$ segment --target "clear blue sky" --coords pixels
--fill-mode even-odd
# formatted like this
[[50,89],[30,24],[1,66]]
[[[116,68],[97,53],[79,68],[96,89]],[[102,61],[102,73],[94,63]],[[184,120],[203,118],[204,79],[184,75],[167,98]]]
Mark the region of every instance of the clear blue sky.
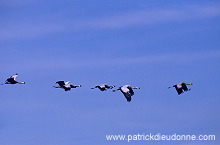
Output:
[[[30,0],[0,0],[0,81],[3,82],[13,74],[18,73],[18,80],[25,81],[26,85],[8,85],[0,86],[0,145],[104,145],[164,144],[175,145],[220,145],[220,127],[220,94],[219,89],[220,75],[220,2],[216,0],[187,0],[183,1],[169,0],[164,1],[144,0]],[[178,141],[150,142],[140,141],[127,143],[126,141],[106,141],[105,134],[144,134],[152,133],[171,134],[175,133],[182,134],[214,134],[218,137],[216,141]],[[119,86],[127,84],[143,88],[140,90],[136,90],[131,102],[127,103],[121,92],[114,93],[110,91],[102,92],[89,88],[102,83]],[[195,84],[191,91],[178,96],[175,90],[166,88],[182,81]],[[70,81],[75,84],[84,86],[81,88],[73,89],[69,92],[53,88],[54,83],[59,80]]]

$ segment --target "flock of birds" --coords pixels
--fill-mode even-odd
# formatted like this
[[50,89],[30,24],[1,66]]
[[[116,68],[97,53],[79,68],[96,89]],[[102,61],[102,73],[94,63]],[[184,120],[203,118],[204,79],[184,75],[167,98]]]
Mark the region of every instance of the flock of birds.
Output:
[[[122,92],[128,102],[132,101],[131,100],[131,96],[135,95],[133,89],[140,89],[140,87],[133,87],[130,85],[124,85],[115,90],[112,91],[115,92],[119,90]],[[69,82],[60,81],[58,81],[55,83],[59,85],[57,86],[52,86],[56,88],[61,88],[65,90],[66,91],[70,91],[72,87],[73,88],[83,87],[80,85],[76,85],[72,84],[68,81]],[[187,86],[188,85],[194,85],[191,83],[192,84],[183,83],[185,82],[181,82],[177,84],[172,86],[173,87],[167,87],[170,88],[174,87],[179,95],[183,93],[184,92],[190,91],[192,89],[188,89]],[[18,75],[17,73],[6,80],[5,83],[1,84],[1,85],[8,84],[25,84],[25,82],[19,82],[15,79],[19,76]],[[106,84],[103,84],[96,86],[93,88],[90,89],[94,89],[98,88],[101,91],[106,91],[108,89],[112,89],[117,86],[110,86]]]

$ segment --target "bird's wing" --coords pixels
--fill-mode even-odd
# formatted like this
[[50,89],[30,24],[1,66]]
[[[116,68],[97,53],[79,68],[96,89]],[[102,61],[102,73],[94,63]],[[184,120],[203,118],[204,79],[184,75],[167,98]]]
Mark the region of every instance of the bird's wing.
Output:
[[182,84],[184,83],[180,82],[182,83],[178,83],[177,86],[176,84],[177,88],[182,88]]
[[105,85],[106,84],[102,84],[98,86],[95,86],[101,90],[101,91],[105,91],[106,90]]
[[105,88],[110,88],[110,86],[106,84],[105,83]]
[[63,81],[59,81],[57,82],[61,87],[65,86],[65,82]]
[[71,86],[70,85],[72,84],[69,83],[67,83],[63,86],[61,87],[63,87],[65,91],[70,91],[71,90]]
[[127,101],[130,102],[131,100],[131,94],[128,92],[122,92],[124,95]]
[[15,81],[18,75],[16,74],[7,79],[8,82],[17,82]]
[[64,85],[64,87],[69,88],[71,88],[71,85],[73,84],[67,83]]
[[182,94],[183,92],[182,88],[179,88],[175,87],[176,91],[177,91],[178,95]]
[[77,87],[73,84],[69,84],[71,88],[75,88]]
[[64,87],[66,86],[63,87],[65,91],[70,91],[72,89],[69,87]]
[[127,86],[124,86],[120,87],[120,90],[124,93],[129,93],[130,90],[129,90]]
[[105,88],[107,86],[104,84],[99,85],[100,88]]
[[185,83],[182,84],[182,88],[184,91],[188,91],[188,89]]
[[66,84],[64,85],[69,84],[70,84],[70,81],[68,81],[64,83]]
[[129,92],[131,95],[132,97],[134,95],[134,91],[133,91],[132,87],[129,86],[129,88],[128,86]]
[[15,82],[14,78],[11,77],[7,79],[6,82],[14,83]]
[[18,74],[16,74],[12,76],[9,78],[13,78],[15,81],[18,76]]
[[104,88],[99,87],[100,90],[102,91],[106,91],[106,90],[105,86]]

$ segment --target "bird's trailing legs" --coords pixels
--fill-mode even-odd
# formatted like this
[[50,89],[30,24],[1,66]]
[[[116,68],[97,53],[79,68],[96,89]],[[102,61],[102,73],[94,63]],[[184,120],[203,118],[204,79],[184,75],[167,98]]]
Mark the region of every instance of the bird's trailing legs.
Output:
[[115,92],[119,90],[121,89],[119,88],[115,90],[112,91]]

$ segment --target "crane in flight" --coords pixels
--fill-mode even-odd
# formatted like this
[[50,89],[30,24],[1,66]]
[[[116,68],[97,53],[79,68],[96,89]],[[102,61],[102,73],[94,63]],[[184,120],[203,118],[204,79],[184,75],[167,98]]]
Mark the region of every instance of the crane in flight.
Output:
[[194,85],[192,83],[188,84],[183,82],[181,82],[177,84],[172,86],[173,87],[167,87],[170,88],[174,87],[176,90],[178,94],[179,95],[187,91],[190,91],[192,89],[188,89],[187,86],[188,85]]
[[73,88],[82,87],[81,85],[77,85],[71,84],[68,80],[68,82],[61,81],[57,81],[56,84],[60,85],[58,86],[52,86],[56,88],[61,88],[65,90],[66,91],[70,91],[72,87]]
[[131,100],[131,96],[135,95],[134,94],[133,88],[134,89],[140,89],[140,87],[133,87],[130,85],[125,85],[120,87],[116,90],[113,90],[113,92],[115,92],[119,90],[122,92],[128,102],[132,101]]
[[16,79],[18,76],[17,72],[16,74],[12,76],[5,81],[6,82],[0,85],[9,84],[25,84],[25,82],[18,82]]
[[106,84],[102,84],[97,86],[93,87],[95,88],[90,88],[93,89],[97,88],[100,89],[102,91],[106,91],[107,89],[111,89],[117,86],[110,86]]

